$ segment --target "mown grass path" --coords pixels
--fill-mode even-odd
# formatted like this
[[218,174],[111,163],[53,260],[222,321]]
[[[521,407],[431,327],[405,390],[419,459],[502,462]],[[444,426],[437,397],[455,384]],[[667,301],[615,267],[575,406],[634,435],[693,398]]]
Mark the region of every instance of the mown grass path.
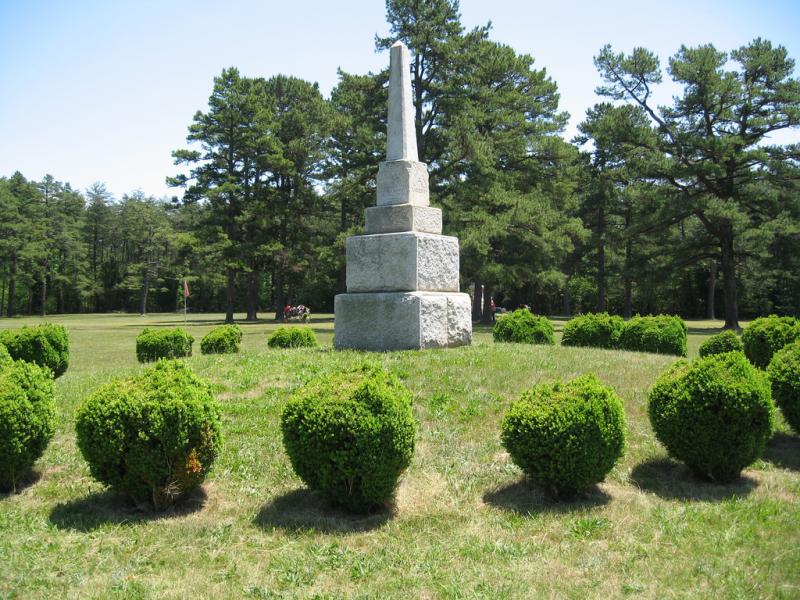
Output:
[[[133,340],[142,327],[183,325],[182,315],[103,315],[48,318],[68,326],[72,348],[70,369],[56,384],[60,420],[56,436],[37,467],[38,477],[17,495],[0,496],[0,598],[681,598],[800,598],[800,437],[791,434],[782,420],[765,456],[731,486],[696,482],[682,466],[669,460],[651,432],[646,413],[646,394],[659,372],[672,362],[673,357],[602,350],[493,344],[488,329],[478,329],[472,348],[365,355],[331,350],[332,318],[318,317],[312,323],[323,347],[313,350],[267,350],[265,333],[275,328],[274,323],[241,324],[245,333],[241,355],[195,356],[187,360],[198,373],[214,382],[223,407],[225,446],[204,489],[178,511],[160,516],[140,513],[93,481],[75,445],[73,412],[84,397],[109,378],[137,371]],[[292,390],[314,376],[368,358],[394,370],[414,392],[419,431],[416,454],[400,488],[395,511],[355,518],[331,508],[300,484],[283,453],[279,426],[280,412]],[[617,390],[625,404],[630,436],[628,453],[605,482],[584,499],[571,503],[553,503],[527,485],[500,446],[499,422],[508,405],[530,384],[592,372]],[[220,315],[191,315],[188,324],[198,353],[201,336],[220,321]],[[690,324],[690,357],[720,323],[694,322]],[[5,319],[0,327],[17,327],[37,319]]]

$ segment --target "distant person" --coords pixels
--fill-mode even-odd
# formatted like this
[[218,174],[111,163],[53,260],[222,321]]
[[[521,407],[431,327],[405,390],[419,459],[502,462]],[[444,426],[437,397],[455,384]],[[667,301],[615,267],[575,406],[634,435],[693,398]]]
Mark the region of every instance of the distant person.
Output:
[[496,305],[492,297],[490,300],[490,310],[492,323],[495,323],[496,315]]

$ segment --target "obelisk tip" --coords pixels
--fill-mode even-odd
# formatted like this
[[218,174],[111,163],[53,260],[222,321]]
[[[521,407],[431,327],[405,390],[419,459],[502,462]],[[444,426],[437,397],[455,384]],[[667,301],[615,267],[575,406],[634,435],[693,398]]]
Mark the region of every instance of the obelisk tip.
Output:
[[390,55],[390,66],[387,147],[387,161],[401,160],[418,161],[411,80],[408,48],[399,40],[392,45]]

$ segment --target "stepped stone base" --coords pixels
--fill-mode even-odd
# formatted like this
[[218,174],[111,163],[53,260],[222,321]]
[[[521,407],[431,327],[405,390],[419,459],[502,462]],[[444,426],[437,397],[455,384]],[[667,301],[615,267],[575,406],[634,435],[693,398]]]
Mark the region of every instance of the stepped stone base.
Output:
[[464,293],[416,292],[353,293],[340,294],[335,297],[335,347],[377,351],[450,347],[470,344],[472,335],[471,302],[469,295]]
[[377,202],[378,206],[401,204],[409,204],[423,206],[429,206],[429,181],[426,163],[411,160],[395,160],[380,163],[376,182]]
[[368,207],[365,212],[365,228],[366,234],[373,234],[415,231],[436,234],[442,234],[442,212],[439,208],[409,204],[398,204],[396,205],[388,205]]
[[457,238],[453,237],[417,232],[399,232],[393,233],[353,236],[346,239],[346,284],[348,293],[372,292],[415,291],[459,292],[459,247]]

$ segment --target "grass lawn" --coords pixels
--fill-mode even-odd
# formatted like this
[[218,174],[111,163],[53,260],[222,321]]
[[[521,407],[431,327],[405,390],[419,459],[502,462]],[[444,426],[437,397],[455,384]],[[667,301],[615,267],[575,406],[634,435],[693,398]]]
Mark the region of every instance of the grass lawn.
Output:
[[[683,466],[670,460],[651,432],[646,412],[647,389],[674,357],[592,349],[493,344],[489,329],[477,328],[473,346],[459,349],[369,355],[397,373],[415,394],[414,411],[420,425],[415,456],[400,486],[395,511],[356,518],[331,508],[303,487],[283,453],[279,423],[281,410],[292,390],[313,376],[363,360],[362,353],[332,351],[332,316],[317,316],[312,322],[323,348],[312,350],[267,350],[265,333],[275,329],[274,323],[241,324],[245,334],[241,355],[199,356],[199,338],[220,321],[221,315],[191,315],[187,329],[196,337],[191,367],[215,384],[223,409],[224,449],[202,491],[178,511],[162,515],[142,514],[92,480],[75,444],[73,414],[84,397],[110,378],[138,371],[133,340],[142,327],[183,325],[182,315],[113,315],[51,317],[69,329],[72,349],[69,371],[55,383],[60,420],[54,439],[36,468],[39,475],[17,494],[0,496],[0,598],[617,598],[800,598],[800,437],[791,434],[782,419],[765,455],[734,484],[718,485],[695,481]],[[499,444],[499,421],[512,400],[533,383],[574,376],[591,371],[615,388],[624,401],[629,430],[629,452],[603,483],[581,501],[553,503],[526,484]],[[690,356],[696,356],[698,344],[722,322],[690,322]],[[17,327],[38,319],[3,319],[0,327]]]

